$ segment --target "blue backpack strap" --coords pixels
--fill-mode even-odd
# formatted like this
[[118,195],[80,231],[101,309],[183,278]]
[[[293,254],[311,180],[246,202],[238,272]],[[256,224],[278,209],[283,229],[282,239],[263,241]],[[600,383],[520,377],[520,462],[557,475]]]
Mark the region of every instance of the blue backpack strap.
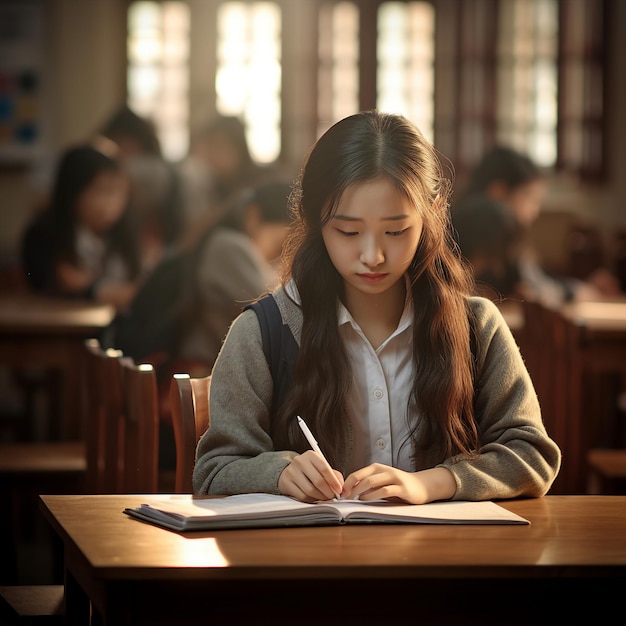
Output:
[[283,323],[280,310],[273,296],[269,294],[243,308],[254,310],[259,320],[264,352],[274,384],[274,393],[272,414],[274,414],[281,405],[291,385],[292,376],[299,347],[288,325]]

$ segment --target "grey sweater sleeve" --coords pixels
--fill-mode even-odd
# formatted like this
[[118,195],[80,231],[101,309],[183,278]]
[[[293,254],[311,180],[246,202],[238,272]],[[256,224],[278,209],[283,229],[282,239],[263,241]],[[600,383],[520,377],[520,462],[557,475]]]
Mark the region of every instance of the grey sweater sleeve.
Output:
[[475,409],[479,431],[480,447],[478,455],[472,459],[460,455],[447,460],[442,464],[453,473],[457,486],[455,500],[479,500],[542,496],[548,491],[560,468],[561,454],[557,445],[548,435],[543,424],[537,396],[515,340],[496,306],[487,299],[472,298],[478,322],[478,343]]
[[270,434],[269,408],[272,400],[273,386],[271,375],[263,352],[260,329],[256,315],[253,310],[246,310],[233,322],[213,369],[210,399],[210,427],[198,443],[193,479],[194,492],[224,495],[254,492],[278,493],[278,481],[280,474],[297,453],[288,451],[275,451]]
[[[477,370],[475,403],[480,442],[478,454],[472,457],[457,455],[440,464],[452,472],[457,485],[455,500],[478,500],[541,496],[547,492],[558,472],[561,460],[560,450],[546,432],[534,388],[515,341],[506,323],[493,303],[481,298],[473,298],[473,304],[478,322]],[[211,391],[211,426],[199,442],[194,477],[195,493],[228,494],[254,492],[278,493],[278,477],[297,453],[290,451],[274,451],[269,431],[269,408],[272,400],[273,384],[263,352],[258,321],[253,311],[245,311],[233,324],[214,367]],[[434,460],[426,465],[432,467]]]

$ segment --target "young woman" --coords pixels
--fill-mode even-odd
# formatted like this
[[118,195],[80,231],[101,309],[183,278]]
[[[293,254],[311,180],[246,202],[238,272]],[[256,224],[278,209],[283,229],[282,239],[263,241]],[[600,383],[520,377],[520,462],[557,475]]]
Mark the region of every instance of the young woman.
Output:
[[[276,411],[272,411],[273,383],[264,354],[258,320],[254,311],[245,311],[232,325],[213,370],[211,394],[211,425],[199,443],[193,484],[197,493],[228,494],[251,492],[281,493],[305,501],[329,499],[335,495],[363,500],[386,498],[418,503],[447,499],[474,500],[540,496],[546,493],[560,468],[560,449],[546,434],[534,389],[512,335],[494,304],[484,298],[470,297],[473,282],[452,241],[447,202],[448,184],[441,173],[434,149],[406,118],[371,111],[350,116],[331,127],[313,146],[292,197],[297,225],[286,251],[284,284],[272,294],[299,345],[290,392]],[[308,424],[326,458],[312,450],[297,426],[297,414]]]
[[135,282],[140,270],[140,257],[136,234],[128,208],[129,192],[128,181],[115,160],[90,145],[69,148],[64,154],[59,165],[49,206],[28,228],[22,241],[22,256],[25,273],[33,290],[47,294],[92,299],[123,308],[129,303],[135,292]]

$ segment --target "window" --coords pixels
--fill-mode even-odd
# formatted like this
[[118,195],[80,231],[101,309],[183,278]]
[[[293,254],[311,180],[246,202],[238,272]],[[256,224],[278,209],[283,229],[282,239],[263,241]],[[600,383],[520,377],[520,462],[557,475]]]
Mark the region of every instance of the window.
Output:
[[554,166],[557,154],[557,59],[558,37],[558,6],[556,0],[509,0],[501,4],[498,34],[499,38],[497,66],[498,91],[497,140],[527,154],[538,164],[544,166]]
[[400,113],[413,121],[429,140],[433,141],[434,111],[434,28],[435,16],[433,6],[426,2],[386,2],[380,5],[378,12],[377,61],[377,108],[386,112]]
[[174,1],[162,2],[137,1],[131,4],[128,13],[128,40],[127,44],[128,66],[127,82],[129,106],[138,114],[152,119],[156,126],[164,156],[171,161],[179,160],[186,154],[188,147],[188,102],[189,8],[186,3]]
[[580,173],[583,177],[596,178],[601,177],[604,167],[603,155],[604,83],[603,77],[604,59],[604,20],[603,9],[604,3],[598,0],[569,0],[561,3],[561,41],[559,73],[559,143],[558,164],[563,169]]
[[[301,16],[290,0],[223,1],[210,3],[199,0],[136,0],[128,6],[128,104],[140,114],[154,118],[166,157],[175,161],[186,154],[190,124],[213,112],[239,116],[245,124],[250,151],[257,162],[274,163],[282,152],[283,106],[289,107],[288,126],[298,134],[297,143],[306,141],[299,135],[320,134],[334,122],[361,109],[373,107],[407,115],[453,164],[460,177],[496,142],[505,143],[529,154],[539,164],[586,176],[599,176],[603,170],[604,100],[605,9],[607,0],[466,0],[461,1],[309,0],[307,16],[317,17],[317,51],[314,32],[308,24],[283,28],[284,15]],[[282,92],[283,37],[289,47],[307,46],[297,61],[311,69],[289,78],[290,90]],[[305,111],[293,110],[303,97],[310,98]],[[190,67],[193,74],[195,101],[190,103]],[[312,39],[301,38],[305,28]],[[197,40],[208,35],[211,42]]]
[[326,3],[320,7],[319,22],[318,116],[319,121],[318,134],[322,133],[333,123],[359,110],[359,10],[353,2],[340,2],[338,3]]
[[246,126],[248,143],[252,157],[259,163],[271,163],[279,156],[281,145],[281,9],[275,2],[225,2],[218,7],[217,22],[218,41],[217,45],[216,102],[217,110],[222,114],[239,116]]

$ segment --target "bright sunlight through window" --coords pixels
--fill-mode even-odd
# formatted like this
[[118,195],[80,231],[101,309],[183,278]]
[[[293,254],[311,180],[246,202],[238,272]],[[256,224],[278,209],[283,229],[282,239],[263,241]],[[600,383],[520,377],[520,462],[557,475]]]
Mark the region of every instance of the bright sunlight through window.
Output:
[[432,4],[425,2],[385,2],[380,6],[378,14],[377,69],[377,107],[382,111],[403,114],[417,125],[427,139],[433,141],[434,113],[434,36],[435,16]]
[[527,153],[541,166],[551,166],[555,163],[557,151],[556,138],[557,116],[557,59],[558,9],[556,0],[510,0],[502,4],[500,18],[499,64],[498,125],[499,140]]
[[128,66],[128,105],[138,114],[152,119],[156,125],[164,157],[172,161],[180,160],[186,154],[188,147],[188,73],[189,43],[189,9],[187,3],[171,1],[160,2],[139,1],[131,4],[128,13],[128,39],[127,44]]
[[273,162],[279,156],[281,139],[280,129],[281,119],[281,9],[273,2],[225,2],[218,7],[217,20],[218,39],[216,87],[218,113],[239,116],[246,126],[247,138],[251,154],[256,161],[262,163]]
[[318,134],[323,133],[332,123],[359,111],[359,11],[353,2],[339,2],[335,4],[326,4],[320,7],[319,24],[319,61],[318,84],[318,115],[320,122]]

